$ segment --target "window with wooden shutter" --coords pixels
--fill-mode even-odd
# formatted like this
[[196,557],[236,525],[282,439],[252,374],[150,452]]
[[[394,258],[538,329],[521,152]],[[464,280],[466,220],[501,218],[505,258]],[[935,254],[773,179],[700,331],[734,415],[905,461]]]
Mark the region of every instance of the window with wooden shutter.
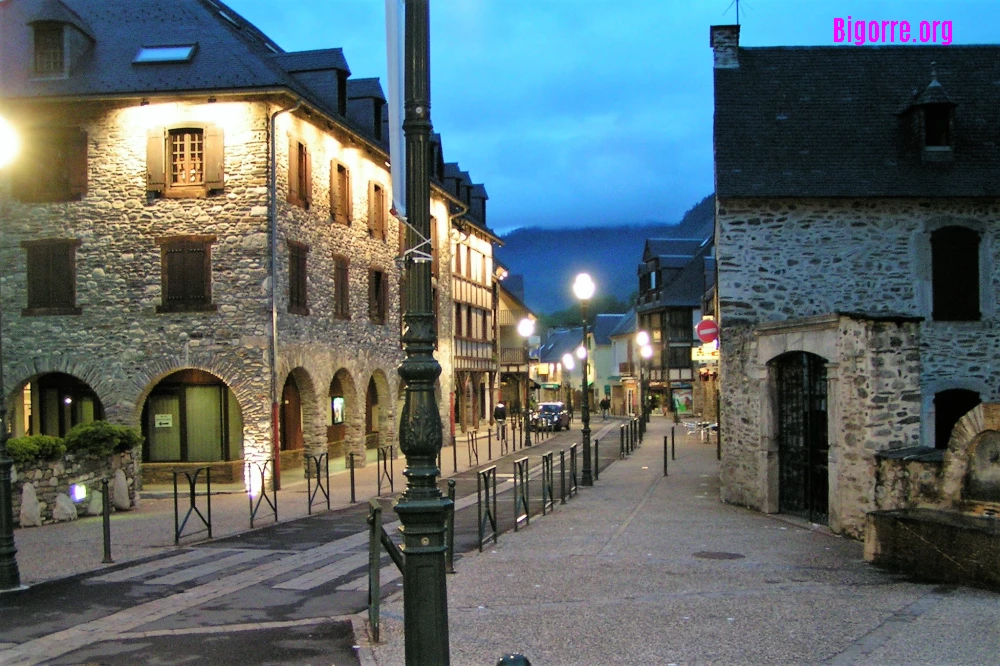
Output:
[[349,284],[349,262],[348,258],[341,256],[334,256],[334,316],[339,319],[350,319]]
[[330,203],[331,217],[336,223],[348,225],[352,222],[353,207],[349,168],[344,165],[332,160],[330,168],[331,181],[330,186]]
[[87,193],[88,171],[88,144],[86,132],[75,128],[42,128],[28,131],[24,138],[25,153],[13,169],[12,194],[16,200],[27,203],[47,203],[80,200]]
[[372,323],[379,324],[385,324],[387,311],[388,286],[386,276],[384,272],[379,270],[371,270],[369,273],[369,312]]
[[20,244],[27,252],[27,306],[21,313],[27,316],[42,315],[81,314],[81,309],[76,307],[75,270],[75,250],[81,241],[73,239],[47,239],[36,241],[24,241]]
[[309,315],[307,296],[307,256],[309,249],[307,245],[298,242],[288,241],[289,257],[289,304],[288,311],[294,314]]
[[288,180],[289,187],[288,198],[289,203],[300,206],[306,209],[310,208],[312,199],[311,182],[311,157],[307,146],[296,138],[290,136],[288,160],[289,169]]
[[205,123],[155,127],[148,130],[146,154],[147,166],[147,191],[160,194],[170,198],[186,198],[203,197],[214,191],[224,190],[224,133],[221,127]]
[[965,227],[949,226],[931,232],[931,270],[933,311],[932,316],[934,321],[976,321],[981,318],[980,303],[980,279],[979,258],[980,236],[977,231]]
[[194,235],[158,238],[157,243],[161,249],[161,303],[157,308],[157,312],[190,312],[213,311],[218,308],[212,303],[211,284],[211,245],[216,240],[216,236]]
[[370,237],[380,240],[386,240],[386,205],[384,188],[379,184],[372,182],[369,187],[369,196],[368,229]]

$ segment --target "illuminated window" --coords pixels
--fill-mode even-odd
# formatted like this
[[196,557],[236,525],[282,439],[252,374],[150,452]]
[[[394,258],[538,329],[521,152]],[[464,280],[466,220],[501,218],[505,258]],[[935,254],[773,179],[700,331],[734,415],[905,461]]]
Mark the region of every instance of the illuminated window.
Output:
[[203,186],[204,182],[204,135],[201,129],[178,129],[169,131],[169,155],[171,172],[169,184],[171,188],[196,185]]
[[214,125],[202,123],[195,123],[165,127],[156,127],[149,130],[147,136],[147,191],[171,198],[202,197],[213,191],[224,190],[224,141],[222,128]]
[[141,47],[134,59],[132,64],[145,64],[166,63],[187,62],[191,60],[196,50],[196,44],[187,44],[189,45],[167,46]]

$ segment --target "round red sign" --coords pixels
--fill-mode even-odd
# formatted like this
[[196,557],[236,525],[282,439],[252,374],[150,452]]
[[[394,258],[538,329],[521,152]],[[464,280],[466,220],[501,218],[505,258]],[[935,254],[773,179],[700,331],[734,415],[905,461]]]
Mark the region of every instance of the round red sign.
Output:
[[695,328],[695,332],[700,340],[705,343],[710,343],[718,339],[718,328],[714,320],[707,319],[698,323]]

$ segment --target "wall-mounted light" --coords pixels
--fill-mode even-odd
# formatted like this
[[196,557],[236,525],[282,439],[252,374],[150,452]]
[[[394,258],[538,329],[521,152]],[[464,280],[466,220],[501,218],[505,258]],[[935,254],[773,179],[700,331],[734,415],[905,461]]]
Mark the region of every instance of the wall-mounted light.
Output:
[[17,157],[20,152],[21,144],[19,135],[13,126],[0,115],[0,170],[13,162]]
[[72,397],[68,396],[65,396],[63,400],[64,404],[69,405],[73,402]]
[[87,496],[87,487],[83,484],[72,484],[69,489],[69,493],[72,501],[78,503],[84,501]]

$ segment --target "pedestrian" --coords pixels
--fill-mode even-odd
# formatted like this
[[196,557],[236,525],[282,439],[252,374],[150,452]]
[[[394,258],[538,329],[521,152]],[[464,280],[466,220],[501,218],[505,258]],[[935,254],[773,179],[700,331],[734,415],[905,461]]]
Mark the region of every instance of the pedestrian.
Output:
[[600,407],[602,411],[603,421],[607,421],[610,407],[610,400],[606,395],[600,402]]

